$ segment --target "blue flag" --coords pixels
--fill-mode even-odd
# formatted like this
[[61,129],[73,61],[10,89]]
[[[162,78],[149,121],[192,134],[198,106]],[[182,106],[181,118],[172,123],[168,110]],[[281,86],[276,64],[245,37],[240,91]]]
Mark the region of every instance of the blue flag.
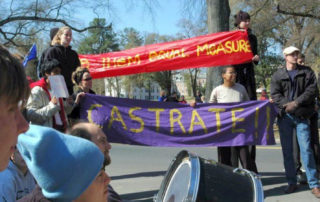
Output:
[[36,58],[37,56],[37,51],[36,44],[33,44],[29,51],[27,56],[25,58],[23,62],[23,66],[26,67],[28,62],[29,61]]

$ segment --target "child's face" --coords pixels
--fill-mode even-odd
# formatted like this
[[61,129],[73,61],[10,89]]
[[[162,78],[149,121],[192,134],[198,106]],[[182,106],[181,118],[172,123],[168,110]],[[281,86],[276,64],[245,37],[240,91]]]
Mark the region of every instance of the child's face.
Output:
[[222,76],[224,80],[224,82],[230,82],[235,83],[236,79],[236,72],[234,68],[232,67],[228,67],[226,70],[226,71]]
[[241,21],[239,25],[239,28],[242,29],[248,29],[250,26],[250,19],[246,19],[248,20]]

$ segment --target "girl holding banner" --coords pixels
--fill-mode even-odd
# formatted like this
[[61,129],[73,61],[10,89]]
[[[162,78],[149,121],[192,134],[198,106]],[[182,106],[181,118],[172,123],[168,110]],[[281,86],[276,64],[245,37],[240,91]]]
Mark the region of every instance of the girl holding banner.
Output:
[[[73,110],[69,116],[71,123],[71,124],[75,121],[79,119],[80,119],[80,107],[79,102],[80,98],[84,96],[86,92],[87,93],[92,94],[97,94],[91,89],[92,87],[92,79],[91,74],[90,74],[88,69],[86,68],[78,67],[75,72],[73,72],[72,76],[72,80],[75,85],[76,85],[78,89],[72,96],[74,100],[77,100],[77,102],[75,102],[75,105]],[[76,98],[79,97],[78,99]]]

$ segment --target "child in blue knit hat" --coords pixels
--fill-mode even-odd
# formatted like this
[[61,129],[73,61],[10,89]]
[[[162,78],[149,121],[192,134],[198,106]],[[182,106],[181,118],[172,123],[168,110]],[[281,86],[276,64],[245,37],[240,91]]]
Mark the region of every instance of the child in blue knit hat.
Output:
[[29,169],[34,176],[39,186],[29,195],[19,200],[20,202],[33,201],[50,201],[67,202],[71,201],[80,202],[80,201],[105,202],[108,194],[107,187],[110,181],[110,179],[105,172],[103,163],[104,157],[102,153],[96,145],[85,139],[63,134],[54,129],[35,125],[30,125],[30,129],[19,137],[17,146]]

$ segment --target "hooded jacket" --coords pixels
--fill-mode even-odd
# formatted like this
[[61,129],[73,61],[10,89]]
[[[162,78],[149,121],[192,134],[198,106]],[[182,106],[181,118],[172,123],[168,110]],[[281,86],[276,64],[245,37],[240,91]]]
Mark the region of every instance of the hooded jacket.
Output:
[[[27,113],[27,118],[31,123],[50,127],[54,127],[54,120],[53,116],[58,112],[60,111],[60,105],[55,105],[51,102],[51,98],[48,94],[48,90],[46,88],[46,83],[44,78],[42,78],[42,79],[38,81],[33,83],[30,85],[31,91],[31,93],[26,105]],[[72,106],[67,103],[68,102],[63,101],[64,110],[65,111],[63,112],[69,114],[72,110]],[[59,100],[62,100],[61,97]],[[61,104],[62,101],[60,101],[60,104]],[[61,117],[61,112],[60,115]],[[65,115],[67,118],[66,114]]]
[[[246,89],[249,96],[250,100],[257,100],[256,91],[256,86],[254,68],[253,62],[249,62],[249,63],[240,64],[238,65],[234,65],[235,69],[237,73],[237,82],[244,86]],[[252,33],[251,29],[248,29],[247,31],[251,49],[254,56],[258,54],[257,43],[257,37]],[[255,65],[259,64],[257,63],[259,62],[254,62]]]
[[56,59],[60,62],[61,66],[61,75],[63,75],[65,79],[66,83],[69,92],[69,96],[73,94],[72,71],[73,73],[76,69],[76,68],[80,66],[80,61],[77,52],[73,50],[71,46],[65,47],[61,45],[55,45],[51,47],[44,53],[44,60],[52,59]]

